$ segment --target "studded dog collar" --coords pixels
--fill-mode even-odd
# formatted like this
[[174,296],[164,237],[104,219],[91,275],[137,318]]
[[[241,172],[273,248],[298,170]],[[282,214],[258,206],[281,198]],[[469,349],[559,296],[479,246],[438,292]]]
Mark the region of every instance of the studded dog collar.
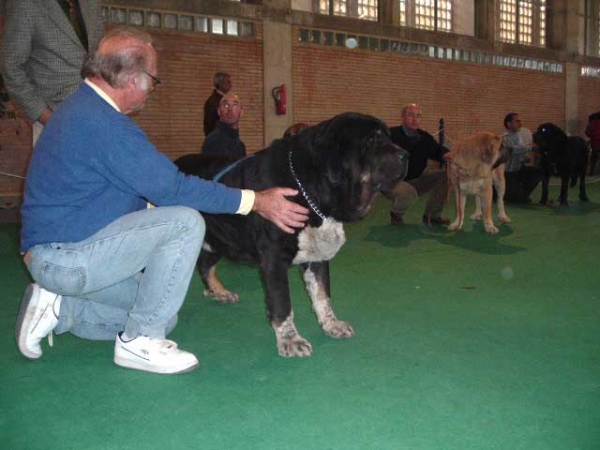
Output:
[[292,161],[292,152],[291,149],[288,153],[288,158],[290,170],[299,189],[302,195],[305,199],[312,210],[324,221],[328,218],[321,212],[313,201],[307,193],[302,184],[298,178],[295,172]]

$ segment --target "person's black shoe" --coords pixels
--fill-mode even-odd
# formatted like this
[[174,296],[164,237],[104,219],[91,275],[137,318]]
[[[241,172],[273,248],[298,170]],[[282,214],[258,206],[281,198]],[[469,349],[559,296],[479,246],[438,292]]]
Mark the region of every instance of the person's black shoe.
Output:
[[391,223],[392,225],[401,226],[405,224],[403,219],[403,215],[404,214],[391,211],[390,210]]
[[432,215],[424,214],[423,217],[422,223],[425,225],[430,226],[446,226],[450,224],[450,220],[449,219],[438,216],[430,216]]

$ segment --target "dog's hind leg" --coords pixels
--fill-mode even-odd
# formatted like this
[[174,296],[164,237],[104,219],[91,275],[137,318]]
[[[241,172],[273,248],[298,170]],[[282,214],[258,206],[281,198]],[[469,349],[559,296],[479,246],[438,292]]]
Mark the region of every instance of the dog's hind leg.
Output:
[[448,230],[455,231],[460,230],[462,227],[464,222],[466,199],[466,195],[461,192],[459,188],[454,189],[455,196],[456,218],[453,223],[448,226]]
[[568,195],[568,189],[569,187],[570,175],[569,174],[561,176],[561,184],[559,200],[561,206],[569,206]]
[[475,209],[473,213],[470,217],[470,220],[475,221],[483,220],[482,219],[482,209],[481,202],[479,196],[475,196]]
[[267,255],[261,263],[261,273],[266,291],[266,302],[268,319],[275,333],[279,355],[285,357],[306,357],[312,355],[312,347],[310,343],[300,335],[296,328],[294,321],[294,316],[291,304],[289,289],[288,272],[289,265],[279,261],[269,261]]
[[571,187],[571,188],[576,186],[578,178],[578,175],[576,174],[572,174],[570,178],[570,182],[569,187]]
[[483,221],[485,230],[487,233],[494,234],[498,233],[498,228],[494,225],[492,217],[492,183],[490,182],[488,186],[485,187],[485,191],[481,194],[479,194],[483,208]]
[[213,298],[222,303],[239,303],[239,296],[236,294],[227,290],[218,278],[216,274],[216,264],[221,259],[221,255],[205,250],[203,250],[200,255],[197,265],[202,280],[206,288],[204,292],[205,296]]
[[579,175],[580,182],[579,189],[579,197],[580,201],[585,202],[589,201],[589,199],[587,196],[586,191],[585,180],[587,168],[586,166],[583,166],[581,171]]
[[549,181],[551,174],[552,169],[547,164],[541,166],[542,174],[541,186],[542,194],[539,202],[541,205],[550,206],[552,205],[552,201],[549,200]]
[[352,327],[349,323],[337,319],[331,305],[329,265],[328,261],[301,264],[301,269],[307,290],[312,302],[312,307],[317,317],[319,323],[325,333],[332,338],[346,338],[354,336],[354,331]]
[[510,223],[510,219],[505,210],[504,199],[506,188],[506,182],[504,174],[504,166],[500,166],[494,170],[493,183],[497,194],[496,203],[498,211],[498,221],[501,223]]

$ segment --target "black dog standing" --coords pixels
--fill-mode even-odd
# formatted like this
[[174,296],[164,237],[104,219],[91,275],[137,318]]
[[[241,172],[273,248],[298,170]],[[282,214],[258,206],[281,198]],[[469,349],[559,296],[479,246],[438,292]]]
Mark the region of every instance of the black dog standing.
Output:
[[587,168],[588,150],[586,143],[581,137],[572,136],[568,137],[560,128],[551,123],[543,123],[533,135],[533,140],[540,153],[540,167],[542,171],[542,194],[540,204],[549,205],[548,192],[549,179],[555,170],[561,180],[561,186],[559,199],[561,206],[568,206],[568,195],[569,181],[571,181],[571,187],[574,187],[578,177],[580,182],[579,191],[579,200],[588,201],[585,188],[585,176]]
[[205,239],[198,263],[198,267],[208,295],[223,303],[239,302],[238,295],[226,289],[216,276],[215,266],[222,257],[259,264],[265,288],[267,316],[276,336],[278,353],[289,358],[312,355],[312,345],[296,330],[289,289],[288,270],[293,265],[299,265],[318,321],[325,333],[332,338],[346,338],[355,335],[351,324],[337,319],[333,310],[330,291],[329,262],[345,242],[343,223],[360,220],[369,212],[379,191],[391,188],[392,184],[404,178],[407,170],[408,154],[392,142],[386,125],[374,117],[351,113],[345,113],[302,131],[296,135],[274,141],[268,148],[241,160],[218,175],[220,167],[204,163],[201,155],[188,155],[175,162],[183,172],[207,179],[216,175],[220,182],[232,187],[251,189],[258,191],[277,186],[295,188],[301,193],[294,200],[312,210],[307,226],[293,234],[287,234],[257,214],[241,215],[221,215],[203,214],[207,226]]

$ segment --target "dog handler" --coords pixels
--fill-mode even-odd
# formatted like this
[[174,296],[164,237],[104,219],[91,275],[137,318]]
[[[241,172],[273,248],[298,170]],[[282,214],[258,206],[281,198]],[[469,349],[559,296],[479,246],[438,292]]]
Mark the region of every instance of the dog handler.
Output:
[[[114,360],[117,365],[150,372],[171,374],[191,371],[200,364],[192,353],[178,349],[177,344],[164,338],[175,326],[200,250],[205,230],[204,221],[198,212],[244,214],[255,211],[287,232],[304,225],[308,210],[284,198],[298,194],[294,189],[276,188],[260,192],[243,191],[182,174],[171,161],[151,144],[142,130],[127,115],[142,108],[149,95],[160,81],[157,75],[157,56],[149,35],[136,29],[118,28],[108,32],[85,64],[82,72],[86,79],[79,89],[61,104],[44,130],[34,150],[27,177],[22,215],[21,247],[27,267],[36,283],[28,286],[23,299],[16,326],[16,338],[19,349],[26,358],[37,359],[42,356],[41,340],[54,331],[58,334],[68,332],[86,339],[115,340]],[[159,207],[146,209],[147,200]]]
[[428,161],[432,160],[441,164],[445,163],[443,156],[448,150],[434,140],[433,136],[420,128],[421,116],[421,107],[417,104],[409,104],[404,106],[401,112],[402,120],[402,125],[390,129],[392,142],[409,152],[408,172],[405,178],[394,186],[386,195],[392,200],[390,214],[392,225],[404,225],[404,213],[417,201],[420,196],[429,195],[421,223],[427,226],[449,225],[450,221],[442,215],[447,189],[447,182],[446,171],[442,169],[428,169]]

